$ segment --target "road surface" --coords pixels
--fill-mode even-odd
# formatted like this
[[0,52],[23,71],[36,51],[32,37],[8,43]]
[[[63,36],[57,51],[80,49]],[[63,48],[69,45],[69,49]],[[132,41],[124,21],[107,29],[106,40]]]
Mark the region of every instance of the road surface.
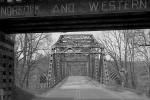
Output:
[[137,94],[130,91],[124,90],[120,90],[118,91],[110,89],[103,85],[98,83],[98,82],[92,80],[87,77],[81,76],[71,76],[64,80],[60,83],[54,88],[48,91],[47,92],[40,95],[37,96],[39,97],[32,99],[35,100],[150,100],[150,99],[146,98],[146,96],[140,95],[142,96],[137,95]]

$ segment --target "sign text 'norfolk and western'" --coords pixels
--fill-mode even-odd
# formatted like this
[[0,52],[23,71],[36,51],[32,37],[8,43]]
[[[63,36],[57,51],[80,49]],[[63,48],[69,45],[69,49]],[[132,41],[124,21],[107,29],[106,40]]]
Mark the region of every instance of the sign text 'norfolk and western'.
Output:
[[[86,15],[91,14],[114,13],[129,12],[134,11],[132,12],[145,11],[150,11],[150,0],[40,0],[40,1],[32,3],[27,3],[27,2],[23,4],[24,3],[11,4],[0,5],[0,18],[4,18],[23,17],[31,17],[48,16],[57,16],[76,15]],[[0,3],[2,4],[2,2]]]

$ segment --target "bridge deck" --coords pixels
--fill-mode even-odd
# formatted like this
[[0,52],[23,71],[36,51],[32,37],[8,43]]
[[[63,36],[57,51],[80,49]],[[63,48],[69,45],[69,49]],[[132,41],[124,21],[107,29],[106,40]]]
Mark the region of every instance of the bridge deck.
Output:
[[107,88],[103,85],[100,84],[95,81],[91,80],[89,77],[79,76],[70,76],[64,80],[54,88],[45,93],[41,94],[40,96],[33,100],[145,100],[150,100],[145,97],[146,96],[139,96],[136,94],[132,92],[125,90],[115,91],[111,89],[111,90]]

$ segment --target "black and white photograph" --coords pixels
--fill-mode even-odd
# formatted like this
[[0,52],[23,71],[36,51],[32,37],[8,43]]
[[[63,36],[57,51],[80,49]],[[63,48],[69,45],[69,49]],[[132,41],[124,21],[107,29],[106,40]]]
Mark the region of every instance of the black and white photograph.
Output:
[[150,100],[150,0],[0,0],[0,100]]

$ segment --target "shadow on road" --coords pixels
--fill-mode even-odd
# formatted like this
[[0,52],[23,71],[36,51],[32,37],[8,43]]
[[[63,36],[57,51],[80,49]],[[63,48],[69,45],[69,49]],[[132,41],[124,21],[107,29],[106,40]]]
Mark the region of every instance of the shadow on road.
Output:
[[53,97],[55,98],[52,97],[48,98],[35,98],[32,100],[122,100],[120,99],[105,99],[95,98],[91,98],[87,99],[86,97],[86,99],[82,98],[74,98],[64,97],[65,98]]
[[22,89],[15,86],[13,90],[13,99],[11,100],[34,100],[32,99],[36,97],[32,94],[26,91],[22,90]]
[[67,98],[69,97],[63,98],[56,97],[52,98],[54,97],[48,98],[39,97],[32,99],[35,100],[76,100],[73,98]]

